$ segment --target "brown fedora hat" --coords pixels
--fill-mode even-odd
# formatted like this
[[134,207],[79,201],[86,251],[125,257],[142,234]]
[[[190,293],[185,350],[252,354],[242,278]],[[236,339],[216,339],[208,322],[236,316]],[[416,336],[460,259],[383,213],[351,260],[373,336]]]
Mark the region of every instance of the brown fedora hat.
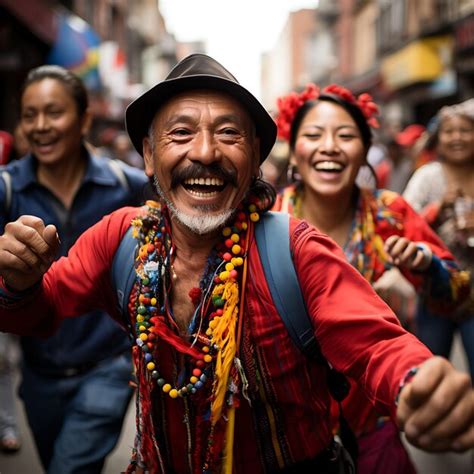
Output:
[[275,122],[258,100],[247,90],[239,84],[236,78],[219,63],[209,56],[202,54],[193,54],[186,57],[173,68],[165,79],[140,96],[127,107],[125,117],[126,129],[136,150],[143,156],[142,139],[147,136],[150,125],[158,109],[167,101],[175,95],[185,91],[196,89],[204,89],[215,90],[227,93],[240,102],[248,111],[255,124],[257,135],[260,139],[260,162],[264,161],[270,152],[275,142],[277,130]]

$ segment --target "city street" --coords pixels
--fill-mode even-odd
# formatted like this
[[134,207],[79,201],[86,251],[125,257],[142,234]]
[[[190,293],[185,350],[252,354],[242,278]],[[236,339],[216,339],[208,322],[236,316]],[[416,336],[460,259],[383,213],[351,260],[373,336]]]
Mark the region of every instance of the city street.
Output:
[[[427,454],[410,447],[410,452],[417,465],[419,474],[474,474],[474,452],[466,453],[461,455],[455,454],[435,455]],[[0,474],[41,474],[42,472],[23,414],[22,407],[18,402],[18,408],[23,436],[23,447],[19,454],[7,456],[0,453]],[[133,443],[134,429],[134,404],[131,403],[119,444],[106,463],[104,474],[120,474],[127,465]],[[465,364],[461,354],[461,349],[458,343],[454,347],[453,360],[456,366],[465,370]]]

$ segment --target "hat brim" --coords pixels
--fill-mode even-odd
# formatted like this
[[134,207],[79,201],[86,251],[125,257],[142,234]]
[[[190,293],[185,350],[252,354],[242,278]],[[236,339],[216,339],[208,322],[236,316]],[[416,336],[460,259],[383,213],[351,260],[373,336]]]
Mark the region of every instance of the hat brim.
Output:
[[132,143],[139,154],[143,156],[143,140],[148,134],[149,127],[160,106],[179,93],[192,90],[206,89],[224,92],[238,100],[246,109],[255,123],[257,135],[260,139],[260,164],[267,158],[276,140],[277,130],[275,122],[266,110],[254,96],[242,86],[237,83],[213,75],[192,75],[174,79],[166,80],[156,85],[134,101],[127,107],[125,115],[125,124]]

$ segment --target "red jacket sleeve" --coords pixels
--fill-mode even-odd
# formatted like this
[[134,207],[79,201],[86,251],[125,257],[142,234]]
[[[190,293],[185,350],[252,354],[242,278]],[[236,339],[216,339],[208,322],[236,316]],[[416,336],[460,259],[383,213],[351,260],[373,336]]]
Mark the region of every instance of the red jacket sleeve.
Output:
[[0,304],[0,330],[23,335],[37,335],[48,336],[56,329],[63,318],[78,316],[95,309],[102,309],[118,319],[116,308],[116,297],[112,288],[111,269],[113,258],[123,236],[129,227],[132,219],[139,213],[139,209],[128,207],[116,211],[104,217],[96,224],[83,233],[69,252],[68,256],[61,258],[51,266],[35,293],[12,307]]
[[[336,369],[345,373],[363,387],[372,403],[380,404],[394,415],[396,409],[394,401],[398,391],[400,382],[409,369],[422,363],[433,354],[417,339],[402,328],[393,312],[374,291],[371,286],[346,260],[342,251],[331,239],[304,223],[295,230],[296,221],[292,219],[292,245],[294,256],[294,262],[307,308],[314,325],[317,339],[326,358]],[[303,231],[301,226],[308,226]]]

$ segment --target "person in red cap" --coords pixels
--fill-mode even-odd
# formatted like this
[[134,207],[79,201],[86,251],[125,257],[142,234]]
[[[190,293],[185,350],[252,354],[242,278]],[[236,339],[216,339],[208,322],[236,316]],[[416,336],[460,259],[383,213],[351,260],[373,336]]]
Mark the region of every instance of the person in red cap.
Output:
[[[157,199],[140,208],[127,207],[110,214],[83,234],[65,258],[50,264],[60,243],[56,227],[26,215],[9,224],[0,239],[0,330],[27,333],[51,333],[62,317],[71,317],[97,306],[109,312],[130,334],[133,345],[137,390],[136,438],[132,461],[127,472],[146,473],[350,473],[354,468],[333,436],[326,365],[305,356],[290,336],[272,298],[261,254],[254,235],[264,220],[279,218],[267,212],[275,200],[275,190],[259,178],[259,167],[274,145],[277,129],[274,121],[258,100],[212,57],[195,53],[177,64],[165,78],[129,105],[126,112],[127,131],[137,151],[144,157],[146,175],[153,181]],[[373,401],[404,430],[409,441],[428,451],[465,450],[474,446],[474,400],[469,377],[455,370],[446,360],[434,357],[415,337],[402,329],[393,313],[349,263],[335,243],[306,222],[291,218],[285,227],[272,236],[288,239],[297,277],[316,339],[331,366],[357,381]],[[115,291],[111,268],[126,233],[133,240],[128,259],[117,271],[131,275],[133,283],[129,292]],[[123,316],[117,305],[125,300]]]

